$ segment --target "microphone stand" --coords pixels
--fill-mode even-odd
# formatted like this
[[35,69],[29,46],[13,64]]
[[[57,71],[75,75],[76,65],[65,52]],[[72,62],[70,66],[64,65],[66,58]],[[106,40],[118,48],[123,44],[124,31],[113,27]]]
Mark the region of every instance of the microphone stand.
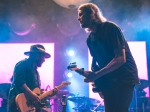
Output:
[[103,101],[99,103],[94,109],[95,110],[89,110],[92,112],[97,112],[98,107],[102,106]]
[[61,101],[62,108],[62,112],[66,112],[66,108],[67,102],[66,95],[63,95]]

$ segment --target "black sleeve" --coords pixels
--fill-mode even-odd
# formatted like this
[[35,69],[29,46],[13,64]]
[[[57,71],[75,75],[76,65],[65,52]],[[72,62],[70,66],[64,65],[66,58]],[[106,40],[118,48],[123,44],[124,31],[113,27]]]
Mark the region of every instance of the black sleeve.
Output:
[[92,57],[91,70],[94,71],[98,71],[99,69],[99,68],[96,62],[97,62],[94,55],[95,55],[93,50],[92,49],[90,42],[91,44],[90,36],[92,35],[90,34],[87,39],[87,41],[86,39],[87,45],[89,49],[89,51]]
[[25,79],[26,67],[24,62],[20,62],[18,63],[17,63],[14,69],[14,83],[17,88],[19,88],[24,84],[26,83]]
[[114,50],[119,48],[120,49],[125,49],[125,40],[121,30],[120,29],[117,25],[113,24],[111,24],[110,29],[109,33],[110,31],[110,37],[109,35],[110,40],[110,44],[111,46]]
[[92,48],[90,44],[91,42],[90,38],[91,34],[87,37],[87,38],[86,42],[90,53],[93,58],[94,54],[94,52],[93,54]]

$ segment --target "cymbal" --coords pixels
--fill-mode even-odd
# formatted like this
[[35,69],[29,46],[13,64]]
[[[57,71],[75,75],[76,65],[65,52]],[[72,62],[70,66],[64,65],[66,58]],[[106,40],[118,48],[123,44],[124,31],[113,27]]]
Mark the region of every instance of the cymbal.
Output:
[[140,84],[138,85],[136,85],[136,89],[139,90],[145,89],[146,88],[150,86],[150,82],[149,81],[144,79],[140,79]]
[[57,94],[65,95],[69,94],[69,91],[67,90],[59,90]]
[[74,97],[77,96],[75,97],[80,96],[82,95],[82,94],[74,92],[70,92],[68,95],[68,97],[72,97],[70,96]]
[[72,97],[68,97],[68,100],[73,101],[71,102],[79,103],[83,102],[89,104],[91,104],[100,103],[100,101],[92,98],[90,98],[83,96],[78,96],[80,97],[76,96],[78,97],[72,96],[74,97],[70,96]]
[[98,103],[100,103],[100,101],[93,98],[89,98],[92,103],[93,101],[93,104]]
[[56,95],[49,98],[52,99],[56,100],[60,98],[61,97],[59,97]]
[[76,96],[76,94],[68,91],[69,90],[62,90],[58,91],[58,93],[54,96],[50,98],[52,99],[59,99],[64,95],[68,96],[66,97]]
[[57,94],[57,96],[63,96],[61,95],[71,96],[75,96],[79,94],[71,92],[70,92],[67,90],[59,90]]
[[68,96],[69,94],[69,96],[73,94],[71,93],[67,90],[59,90],[57,94],[54,96],[50,98],[53,99],[58,99],[62,97],[64,95]]

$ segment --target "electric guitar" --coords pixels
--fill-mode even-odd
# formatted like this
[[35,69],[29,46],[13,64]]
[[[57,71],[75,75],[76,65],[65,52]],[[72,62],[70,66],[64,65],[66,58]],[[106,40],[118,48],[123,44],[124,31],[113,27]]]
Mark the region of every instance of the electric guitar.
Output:
[[[89,77],[88,76],[84,74],[84,68],[77,68],[76,62],[72,63],[70,63],[67,67],[68,70],[74,71],[85,77]],[[92,86],[93,87],[92,90],[94,92],[99,92],[99,89],[95,87],[95,83],[93,81]]]
[[[67,67],[68,70],[74,71],[85,77],[86,77],[88,76],[84,74],[84,68],[77,68],[76,62],[72,63],[70,63]],[[104,98],[104,97],[102,93],[102,91],[101,93],[99,89],[95,87],[95,83],[93,81],[92,83],[92,91],[95,93],[99,93],[100,96],[103,100]]]
[[[45,106],[45,104],[39,103],[38,107],[35,107],[33,102],[27,101],[27,100],[24,93],[20,93],[22,94],[18,94],[15,99],[17,107],[19,108],[20,112],[35,112],[37,108],[43,108],[41,107]],[[39,95],[39,99],[41,100],[46,97],[53,94],[53,92],[56,88],[58,90],[64,87],[65,86],[67,86],[71,84],[71,82],[62,82],[61,84],[57,86],[53,89],[42,94],[40,94],[41,92],[39,88],[36,88],[32,91],[35,93],[38,95]]]

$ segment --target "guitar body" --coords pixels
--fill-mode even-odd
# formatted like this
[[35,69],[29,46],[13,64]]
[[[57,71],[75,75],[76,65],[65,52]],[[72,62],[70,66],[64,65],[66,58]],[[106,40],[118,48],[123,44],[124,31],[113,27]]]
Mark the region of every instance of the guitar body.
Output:
[[[92,83],[92,91],[95,93],[99,93],[100,96],[103,100],[104,98],[104,97],[101,91],[103,87],[103,83],[106,81],[102,78],[105,76],[102,77],[98,79],[93,82]],[[79,69],[78,67],[77,69],[77,66],[75,62],[74,63],[70,63],[67,67],[68,70],[75,71],[81,75],[85,77],[88,77],[84,75],[84,68]],[[93,67],[92,71],[95,72],[101,69],[96,65],[94,66]]]
[[[42,108],[46,105],[45,104],[40,102],[38,103],[38,107],[35,108],[32,104],[33,103],[29,101],[28,102],[24,93],[19,94],[17,95],[15,100],[16,104],[19,109],[20,112],[35,112],[37,108]],[[40,100],[41,100],[46,97],[49,96],[53,96],[57,94],[58,90],[65,86],[67,86],[71,84],[71,82],[62,82],[61,84],[57,86],[53,89],[49,91],[45,92],[42,94],[41,93],[40,89],[39,88],[35,88],[33,91],[33,93],[37,94],[38,95]]]
[[103,84],[105,80],[103,80],[103,77],[101,77],[96,80],[94,82],[95,87],[93,88],[92,89],[93,92],[98,92],[102,91],[103,85]]
[[[17,107],[18,107],[20,112],[35,112],[36,110],[33,106],[29,106],[28,107],[27,100],[24,93],[19,94],[17,95],[15,100],[16,102]],[[35,88],[33,91],[34,93],[39,94],[40,94],[40,89],[39,88]]]

